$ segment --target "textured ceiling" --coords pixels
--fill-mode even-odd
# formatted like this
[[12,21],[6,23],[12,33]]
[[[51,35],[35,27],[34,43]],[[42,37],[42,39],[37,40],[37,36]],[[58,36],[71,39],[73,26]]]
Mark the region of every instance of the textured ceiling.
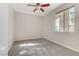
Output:
[[[17,12],[25,13],[38,16],[43,16],[47,14],[62,4],[63,3],[50,3],[50,6],[45,8],[44,7],[45,11],[46,12],[40,12],[42,11],[38,10],[35,12],[33,12],[33,9],[36,7],[27,6],[27,3],[14,3],[13,6],[14,10]],[[34,4],[33,2],[32,4]],[[31,3],[30,2],[30,4],[31,4]]]

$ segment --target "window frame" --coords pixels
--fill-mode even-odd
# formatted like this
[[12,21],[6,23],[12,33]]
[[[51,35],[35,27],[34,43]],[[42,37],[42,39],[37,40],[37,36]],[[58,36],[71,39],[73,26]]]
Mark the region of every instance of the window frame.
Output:
[[[56,22],[55,22],[55,30],[56,32],[75,32],[75,14],[76,12],[75,12],[75,5],[73,5],[72,7],[63,10],[64,10],[60,11],[59,12],[55,13],[55,21],[56,21],[57,15],[63,13],[62,19],[63,18],[63,21],[62,22],[63,22],[63,26],[62,27],[63,28],[62,31],[60,30],[61,26],[59,25],[59,30],[58,31],[56,30]],[[74,25],[73,26],[74,26],[74,29],[72,31],[70,31],[70,29],[69,28],[72,27],[72,25],[69,25],[70,24],[69,22],[71,20],[68,18],[68,20],[67,21],[65,16],[67,16],[67,15],[65,15],[65,12],[68,10],[68,17],[69,17],[69,11],[70,9],[74,8],[74,18],[73,17]],[[67,25],[67,23],[66,23],[68,21],[68,26],[65,26],[65,24]],[[61,24],[61,22],[60,22],[61,20],[59,20],[59,24]],[[68,29],[66,27],[68,27]],[[60,18],[59,19],[60,19]],[[67,29],[67,30],[66,30]]]

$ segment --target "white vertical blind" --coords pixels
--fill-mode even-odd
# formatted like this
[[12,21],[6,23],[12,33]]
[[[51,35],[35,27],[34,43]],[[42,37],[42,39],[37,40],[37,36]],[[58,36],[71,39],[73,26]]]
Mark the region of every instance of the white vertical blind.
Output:
[[55,15],[55,26],[56,24],[55,28],[57,32],[74,32],[75,30],[74,29],[74,25],[75,13],[75,7],[73,7],[71,8],[66,10],[59,13]]

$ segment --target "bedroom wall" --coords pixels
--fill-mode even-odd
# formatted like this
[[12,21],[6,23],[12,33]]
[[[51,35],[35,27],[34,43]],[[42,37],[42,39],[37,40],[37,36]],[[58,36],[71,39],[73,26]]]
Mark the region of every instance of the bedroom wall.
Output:
[[11,14],[13,14],[12,10],[11,5],[10,5],[6,3],[7,4],[3,3],[1,4],[0,2],[0,57],[1,55],[5,56],[3,55],[8,55],[8,52],[12,44],[13,40],[13,15]]
[[9,35],[8,44],[8,52],[11,47],[14,41],[14,10],[12,6],[12,4],[8,4],[8,37]]
[[75,51],[79,52],[79,31],[78,33],[79,29],[79,25],[78,27],[79,23],[78,25],[79,21],[79,4],[76,4],[76,13],[75,16],[76,14],[75,20],[75,24],[76,22],[75,27],[75,28],[77,32],[71,33],[65,33],[67,32],[61,33],[62,32],[59,33],[54,31],[55,27],[54,26],[55,23],[54,22],[55,18],[54,20],[55,16],[55,13],[59,11],[63,10],[72,6],[73,5],[75,4],[63,4],[63,5],[57,8],[53,11],[48,14],[48,15],[43,18],[44,20],[43,32],[43,36],[44,38],[49,40],[53,42],[57,42],[56,43],[71,49]]
[[43,21],[40,16],[35,16],[31,15],[18,12],[16,12],[15,17],[15,41],[22,40],[33,39],[38,38],[42,38],[42,21]]
[[0,4],[0,55],[7,55],[8,45],[8,15],[7,17],[8,13],[8,4]]

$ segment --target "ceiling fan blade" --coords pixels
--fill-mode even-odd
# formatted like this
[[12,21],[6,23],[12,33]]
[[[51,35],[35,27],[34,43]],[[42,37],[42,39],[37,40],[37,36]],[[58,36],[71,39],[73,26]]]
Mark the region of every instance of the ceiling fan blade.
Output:
[[28,5],[26,6],[30,6],[37,7],[37,5],[26,4]]
[[51,5],[49,4],[43,4],[39,6],[43,7],[47,7]]
[[34,12],[38,9],[36,8],[32,11]]
[[44,9],[40,8],[41,11],[44,12],[45,12]]

